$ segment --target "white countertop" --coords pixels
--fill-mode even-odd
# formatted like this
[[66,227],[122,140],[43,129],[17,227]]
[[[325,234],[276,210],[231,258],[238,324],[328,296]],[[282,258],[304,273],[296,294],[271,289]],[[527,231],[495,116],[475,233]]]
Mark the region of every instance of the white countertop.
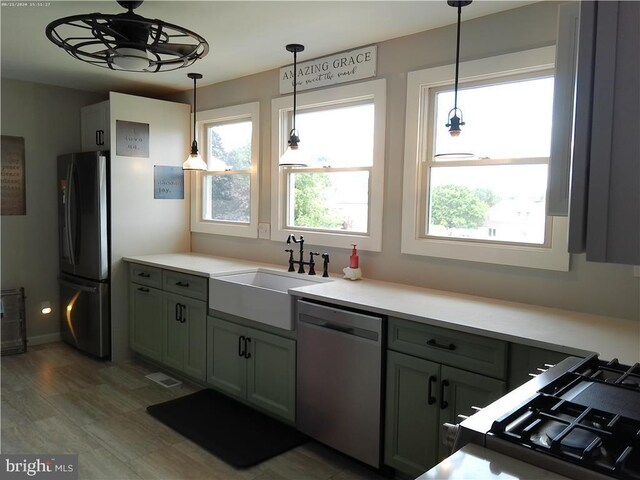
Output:
[[[597,352],[605,360],[617,358],[624,363],[640,362],[640,322],[636,321],[524,304],[367,279],[354,282],[333,276],[333,281],[288,290],[291,294],[345,306],[357,308],[419,322],[539,347],[565,351],[567,353]],[[252,270],[258,267],[273,269],[282,272],[287,271],[285,266],[192,253],[124,257],[124,260],[203,276],[215,276]]]
[[517,479],[526,480],[534,479],[539,480],[566,480],[568,478],[519,460],[482,447],[474,444],[468,444],[416,479],[417,480],[430,480],[434,479],[443,480],[451,479],[462,480],[483,480],[496,479],[513,480]]

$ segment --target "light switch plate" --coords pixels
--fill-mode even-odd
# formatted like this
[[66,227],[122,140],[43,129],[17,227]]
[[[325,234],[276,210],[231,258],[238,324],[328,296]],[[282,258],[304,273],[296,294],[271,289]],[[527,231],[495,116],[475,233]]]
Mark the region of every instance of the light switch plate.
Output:
[[258,226],[258,238],[261,239],[270,239],[270,224],[268,223],[259,223]]

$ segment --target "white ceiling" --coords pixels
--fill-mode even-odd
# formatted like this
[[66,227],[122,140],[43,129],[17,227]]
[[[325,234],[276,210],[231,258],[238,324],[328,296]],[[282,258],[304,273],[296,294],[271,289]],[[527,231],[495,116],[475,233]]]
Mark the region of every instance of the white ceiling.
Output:
[[[158,73],[117,72],[91,65],[74,59],[47,39],[44,32],[48,23],[61,17],[94,12],[117,14],[126,11],[114,1],[60,1],[38,2],[41,6],[2,6],[0,11],[1,23],[1,73],[3,77],[99,92],[116,91],[133,94],[162,95],[190,89],[193,82],[186,77],[187,71],[197,71],[205,76],[197,85],[202,86],[283,66],[292,63],[292,55],[283,48],[288,43],[303,43],[307,49],[297,57],[301,61],[446,25],[456,23],[456,10],[448,6],[445,0],[426,1],[176,1],[148,0],[135,11],[141,16],[158,19],[185,27],[205,37],[210,45],[209,54],[187,69]],[[463,10],[463,21],[532,3],[528,1],[504,1],[476,0]]]

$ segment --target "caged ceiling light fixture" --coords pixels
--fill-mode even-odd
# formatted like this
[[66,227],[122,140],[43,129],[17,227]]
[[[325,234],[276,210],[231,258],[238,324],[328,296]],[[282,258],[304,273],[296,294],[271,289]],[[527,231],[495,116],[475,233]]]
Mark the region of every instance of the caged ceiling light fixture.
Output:
[[279,163],[279,167],[303,167],[308,165],[308,159],[304,151],[299,148],[299,141],[300,141],[296,127],[297,88],[297,53],[304,51],[304,46],[300,44],[287,44],[286,50],[293,53],[294,57],[293,74],[293,104],[292,127],[289,134],[288,146],[285,152],[281,157]]
[[183,170],[207,170],[207,165],[204,161],[199,153],[196,137],[196,109],[197,105],[196,100],[196,80],[203,78],[202,74],[196,73],[190,73],[186,75],[193,80],[193,140],[190,154],[182,166]]
[[148,19],[133,13],[144,1],[118,1],[117,3],[129,11],[118,14],[89,13],[61,18],[48,24],[45,31],[48,38],[55,44],[77,59],[95,65],[113,70],[151,73],[174,70],[192,65],[197,60],[207,55],[209,48],[207,41],[196,33],[179,26],[155,19]]
[[457,12],[458,16],[457,23],[456,52],[455,74],[454,93],[454,108],[450,110],[448,116],[450,121],[444,126],[449,127],[449,132],[451,136],[456,137],[460,135],[461,131],[460,126],[465,125],[462,112],[457,106],[459,71],[460,42],[461,16],[462,8],[472,3],[472,0],[465,0],[461,1],[455,0],[448,0],[447,3],[449,6],[457,8]]

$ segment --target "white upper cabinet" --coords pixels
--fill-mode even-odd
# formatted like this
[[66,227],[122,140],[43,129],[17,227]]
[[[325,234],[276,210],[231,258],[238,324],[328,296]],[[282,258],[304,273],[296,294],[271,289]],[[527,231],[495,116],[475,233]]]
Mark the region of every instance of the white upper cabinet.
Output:
[[82,151],[110,150],[110,122],[109,101],[105,101],[81,108],[81,137]]
[[573,153],[571,177],[569,238],[569,251],[573,253],[586,252],[586,260],[593,261],[640,265],[640,54],[640,2],[618,1],[580,2],[580,18]]

